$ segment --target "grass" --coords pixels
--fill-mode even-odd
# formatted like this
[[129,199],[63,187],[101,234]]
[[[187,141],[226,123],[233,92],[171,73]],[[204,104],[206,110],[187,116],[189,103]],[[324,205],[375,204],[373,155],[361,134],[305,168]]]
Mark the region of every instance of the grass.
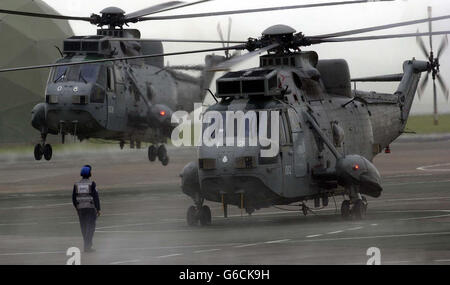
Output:
[[412,131],[418,134],[433,134],[446,133],[450,133],[450,114],[444,114],[438,116],[439,123],[437,126],[433,124],[433,115],[424,115],[410,116],[407,123],[406,131]]

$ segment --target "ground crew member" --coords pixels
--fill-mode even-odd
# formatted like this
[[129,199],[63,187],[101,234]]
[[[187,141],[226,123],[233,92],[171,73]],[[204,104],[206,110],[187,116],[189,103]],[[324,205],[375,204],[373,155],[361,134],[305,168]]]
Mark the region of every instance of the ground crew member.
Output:
[[97,216],[100,216],[100,203],[98,193],[96,189],[96,183],[88,179],[91,177],[92,166],[86,165],[81,169],[82,180],[76,183],[73,188],[72,201],[74,206],[77,210],[84,242],[84,252],[91,252],[95,251],[92,247],[92,241],[95,230]]

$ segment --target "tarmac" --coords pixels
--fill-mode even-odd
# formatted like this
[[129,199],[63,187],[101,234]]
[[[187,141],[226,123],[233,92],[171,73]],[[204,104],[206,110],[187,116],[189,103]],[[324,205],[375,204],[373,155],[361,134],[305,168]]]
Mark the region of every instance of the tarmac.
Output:
[[169,149],[170,163],[165,168],[159,162],[149,163],[145,149],[120,151],[117,147],[91,151],[80,149],[75,151],[55,153],[52,162],[35,162],[31,154],[0,156],[0,264],[65,264],[69,258],[66,254],[69,247],[83,248],[78,218],[71,202],[73,183],[79,180],[80,167],[87,163],[93,166],[93,179],[98,185],[102,208],[102,214],[97,221],[97,229],[94,239],[95,252],[80,255],[82,264],[132,265],[137,264],[251,264],[255,265],[282,264],[366,264],[369,259],[368,249],[374,247],[381,251],[381,264],[450,264],[450,140],[427,141],[418,142],[402,141],[391,145],[391,154],[380,154],[374,162],[382,175],[384,191],[379,199],[369,198],[368,214],[364,220],[342,220],[339,211],[342,198],[331,199],[328,207],[303,217],[298,206],[284,206],[280,209],[270,208],[257,211],[251,217],[230,206],[228,219],[223,218],[221,204],[208,203],[213,213],[213,225],[206,227],[188,227],[185,220],[186,210],[193,202],[181,192],[179,174],[185,164],[195,159],[196,150],[191,148]]

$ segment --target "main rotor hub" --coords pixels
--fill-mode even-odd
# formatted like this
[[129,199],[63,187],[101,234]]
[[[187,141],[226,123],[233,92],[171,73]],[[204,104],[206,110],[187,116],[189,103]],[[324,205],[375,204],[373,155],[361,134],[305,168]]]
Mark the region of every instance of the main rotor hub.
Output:
[[91,15],[92,21],[90,22],[100,27],[105,26],[109,26],[110,29],[114,29],[116,27],[122,28],[125,23],[126,25],[125,16],[125,11],[117,7],[109,7],[104,9],[100,12],[101,16],[99,15],[93,14]]

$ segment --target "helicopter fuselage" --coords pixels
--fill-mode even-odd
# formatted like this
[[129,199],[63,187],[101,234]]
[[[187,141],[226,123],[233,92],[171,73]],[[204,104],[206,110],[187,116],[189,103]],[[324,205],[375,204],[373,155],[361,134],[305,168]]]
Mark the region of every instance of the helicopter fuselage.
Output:
[[[244,208],[250,213],[257,209],[274,205],[283,205],[311,199],[328,201],[328,197],[340,194],[351,195],[352,188],[357,187],[357,192],[378,198],[382,190],[380,176],[372,162],[373,158],[399,136],[404,130],[421,72],[427,71],[427,63],[413,60],[405,62],[403,78],[395,95],[351,90],[348,68],[341,60],[317,62],[316,55],[309,53],[299,53],[286,60],[268,57],[261,57],[261,68],[228,73],[217,81],[218,96],[223,100],[206,110],[223,112],[240,110],[247,111],[279,111],[279,152],[273,157],[260,157],[261,146],[200,146],[198,150],[198,160],[187,165],[182,173],[182,191],[197,201],[201,199],[233,205]],[[345,80],[339,80],[346,72],[349,77]],[[325,74],[333,68],[331,75]],[[264,87],[263,81],[269,82]]]

